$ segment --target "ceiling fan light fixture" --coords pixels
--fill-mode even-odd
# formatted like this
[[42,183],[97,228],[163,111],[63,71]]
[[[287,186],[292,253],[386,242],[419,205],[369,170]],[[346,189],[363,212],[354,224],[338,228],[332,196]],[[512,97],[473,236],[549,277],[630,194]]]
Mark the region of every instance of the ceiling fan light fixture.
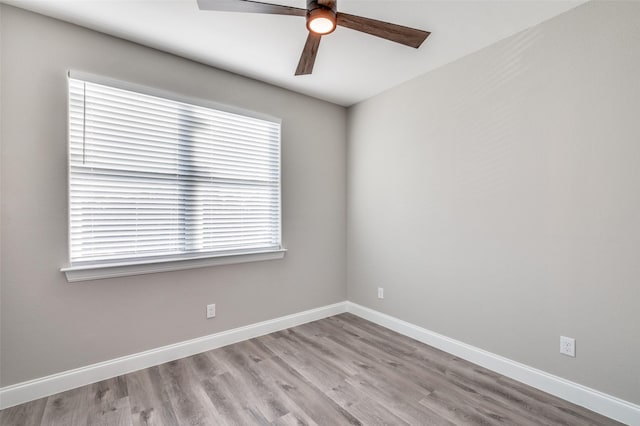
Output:
[[313,10],[309,11],[307,18],[307,29],[312,32],[319,35],[326,35],[332,33],[336,27],[336,16],[335,12],[329,9],[322,8],[318,8]]

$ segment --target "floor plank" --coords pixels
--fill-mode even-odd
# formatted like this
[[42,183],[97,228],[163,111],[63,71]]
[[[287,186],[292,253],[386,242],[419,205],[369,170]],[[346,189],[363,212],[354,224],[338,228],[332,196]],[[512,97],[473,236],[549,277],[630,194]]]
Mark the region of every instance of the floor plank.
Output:
[[42,426],[83,426],[87,424],[88,414],[88,403],[89,385],[71,390],[52,396],[48,398],[41,423]]
[[107,380],[0,411],[0,426],[34,426],[49,425],[82,426],[270,425],[493,425],[580,425],[611,426],[619,423],[389,330],[350,314],[343,314]]
[[87,421],[87,426],[132,426],[132,420],[130,404],[128,396],[119,399],[103,401],[93,405],[89,409]]
[[127,389],[129,394],[132,422],[133,426],[151,426],[172,425],[179,424],[176,417],[167,392],[164,386],[158,367],[153,367],[126,375]]
[[0,411],[0,425],[4,426],[7,425],[40,425],[41,423],[47,401],[47,398],[43,398],[19,405]]
[[204,426],[214,424],[225,418],[215,407],[204,388],[200,384],[200,382],[192,371],[189,358],[184,358],[179,360],[166,363],[159,366],[159,370],[164,382],[164,387],[166,390],[178,421],[179,425]]

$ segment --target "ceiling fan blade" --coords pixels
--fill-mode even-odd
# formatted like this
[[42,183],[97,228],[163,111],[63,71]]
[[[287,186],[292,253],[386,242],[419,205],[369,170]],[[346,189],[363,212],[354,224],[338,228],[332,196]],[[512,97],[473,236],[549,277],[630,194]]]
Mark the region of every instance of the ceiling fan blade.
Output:
[[296,76],[301,75],[306,75],[311,74],[313,69],[321,38],[321,36],[311,32],[309,32],[308,36],[295,73]]
[[337,25],[376,36],[382,38],[412,47],[418,48],[430,34],[430,32],[425,31],[394,24],[363,17],[341,13],[337,13]]
[[300,16],[306,16],[306,9],[267,3],[259,2],[251,0],[197,0],[199,9],[204,10],[229,11],[236,12],[258,13]]

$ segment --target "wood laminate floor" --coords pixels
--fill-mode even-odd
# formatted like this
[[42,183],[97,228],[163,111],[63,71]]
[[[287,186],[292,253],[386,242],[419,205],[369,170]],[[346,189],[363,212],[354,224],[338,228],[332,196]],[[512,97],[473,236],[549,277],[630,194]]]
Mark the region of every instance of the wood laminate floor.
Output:
[[72,390],[0,411],[1,426],[26,425],[264,425],[540,425],[612,425],[616,422],[393,332],[350,314],[336,316]]

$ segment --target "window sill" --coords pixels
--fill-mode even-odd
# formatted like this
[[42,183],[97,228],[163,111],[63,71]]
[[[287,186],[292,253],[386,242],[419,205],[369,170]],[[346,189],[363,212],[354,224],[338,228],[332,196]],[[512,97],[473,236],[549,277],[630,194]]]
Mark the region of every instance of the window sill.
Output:
[[280,259],[284,258],[287,249],[279,249],[260,252],[252,252],[203,257],[167,259],[139,262],[90,265],[64,267],[59,270],[65,273],[68,282],[76,282],[109,278],[163,272],[191,269],[204,267],[262,261]]

